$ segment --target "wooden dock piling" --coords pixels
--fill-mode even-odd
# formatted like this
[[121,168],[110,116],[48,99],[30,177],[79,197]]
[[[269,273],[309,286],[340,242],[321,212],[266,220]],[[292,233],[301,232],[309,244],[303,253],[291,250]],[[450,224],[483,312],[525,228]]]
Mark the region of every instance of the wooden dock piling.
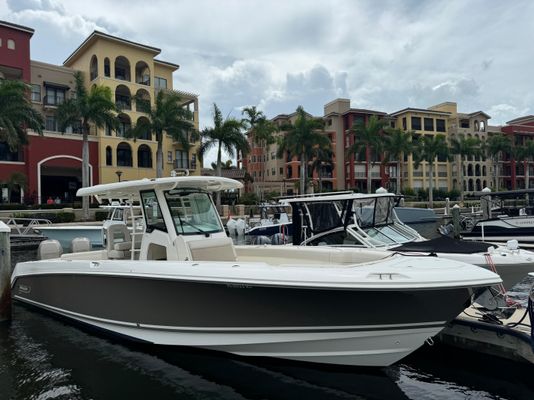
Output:
[[0,322],[11,320],[11,286],[10,282],[11,274],[10,237],[10,228],[4,223],[0,221]]

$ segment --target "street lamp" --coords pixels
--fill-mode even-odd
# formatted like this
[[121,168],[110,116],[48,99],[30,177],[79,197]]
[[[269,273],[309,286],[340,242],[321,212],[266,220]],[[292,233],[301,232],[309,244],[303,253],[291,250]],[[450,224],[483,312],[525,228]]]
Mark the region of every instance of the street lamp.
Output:
[[122,171],[119,170],[115,172],[118,178],[118,181],[121,182],[121,179]]

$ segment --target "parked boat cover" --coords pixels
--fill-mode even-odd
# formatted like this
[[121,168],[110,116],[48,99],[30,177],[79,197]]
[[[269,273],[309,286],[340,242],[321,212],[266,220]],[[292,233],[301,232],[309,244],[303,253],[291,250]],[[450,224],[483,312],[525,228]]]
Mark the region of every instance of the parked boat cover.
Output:
[[465,254],[487,252],[489,247],[495,247],[491,243],[461,240],[448,237],[449,236],[440,236],[440,237],[425,241],[419,242],[412,242],[406,243],[393,249],[400,252],[404,251],[409,252],[422,252],[445,253],[460,253]]

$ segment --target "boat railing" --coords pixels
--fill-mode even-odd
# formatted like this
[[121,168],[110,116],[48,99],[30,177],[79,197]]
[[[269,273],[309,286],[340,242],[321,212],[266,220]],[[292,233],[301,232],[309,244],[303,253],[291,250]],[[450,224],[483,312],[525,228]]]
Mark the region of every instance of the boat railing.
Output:
[[42,218],[26,218],[10,217],[8,218],[0,218],[0,220],[6,224],[11,230],[11,236],[17,236],[21,237],[31,235],[35,235],[33,228],[44,225],[51,225],[52,223],[50,220]]

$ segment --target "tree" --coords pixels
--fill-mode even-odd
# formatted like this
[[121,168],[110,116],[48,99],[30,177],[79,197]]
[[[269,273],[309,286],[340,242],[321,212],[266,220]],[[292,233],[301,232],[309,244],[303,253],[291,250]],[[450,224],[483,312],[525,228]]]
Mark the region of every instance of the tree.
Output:
[[[201,133],[201,144],[198,153],[201,160],[209,149],[213,148],[217,148],[217,159],[216,163],[217,171],[217,175],[221,177],[221,159],[223,150],[231,157],[235,156],[237,151],[246,154],[249,150],[249,146],[246,138],[242,132],[243,127],[243,122],[233,118],[229,118],[223,119],[220,109],[214,103],[213,119],[214,117],[214,127],[210,128],[205,128]],[[216,203],[219,208],[220,205],[220,192],[217,192]]]
[[[87,187],[89,184],[89,152],[88,137],[90,133],[90,128],[92,124],[97,128],[103,128],[107,126],[114,128],[118,125],[116,114],[116,108],[112,98],[112,93],[109,87],[98,85],[93,85],[89,91],[85,88],[83,74],[78,71],[74,73],[75,81],[75,92],[76,96],[68,99],[57,107],[57,117],[60,130],[64,132],[68,126],[73,126],[80,125],[83,139],[82,150],[82,187]],[[83,219],[86,220],[89,218],[89,197],[83,197],[82,201]]]
[[464,162],[468,157],[481,155],[481,143],[479,139],[471,137],[466,137],[462,133],[456,138],[451,139],[450,153],[457,156],[459,161],[458,164],[459,179],[460,185],[460,201],[463,205],[464,197]]
[[[191,141],[195,138],[190,136],[194,131],[194,126],[192,122],[192,113],[183,107],[183,102],[181,96],[176,92],[168,90],[161,90],[156,94],[155,103],[152,108],[146,109],[147,113],[147,118],[140,119],[140,121],[125,135],[136,138],[150,136],[155,133],[157,145],[156,158],[156,174],[157,178],[163,177],[163,146],[164,134],[170,135],[175,142],[179,142],[184,150],[189,152],[191,145]],[[134,96],[134,100],[138,104],[145,104],[146,100],[138,96]]]
[[27,133],[27,129],[31,129],[36,132],[42,135],[43,119],[42,115],[32,107],[28,94],[29,88],[25,83],[18,81],[4,80],[0,80],[0,142],[5,142],[11,151],[16,151],[23,145],[28,144]]
[[280,131],[285,131],[285,135],[280,140],[277,156],[282,159],[286,151],[291,156],[298,156],[300,159],[300,194],[306,194],[306,183],[308,163],[312,156],[313,149],[316,147],[323,147],[330,146],[330,141],[328,137],[323,134],[324,128],[324,123],[322,119],[312,118],[306,113],[302,106],[299,106],[296,111],[296,119],[294,124],[288,123],[280,127]]
[[494,175],[494,187],[497,192],[499,188],[498,175],[498,160],[500,156],[504,153],[511,153],[512,149],[512,145],[509,136],[501,134],[496,134],[488,137],[485,148],[488,157],[492,159]]
[[330,146],[323,147],[317,146],[312,150],[312,156],[313,160],[311,165],[312,171],[316,171],[318,175],[319,179],[319,192],[322,192],[323,188],[322,181],[322,169],[326,166],[332,166],[333,152]]
[[400,129],[386,128],[385,130],[386,134],[384,137],[384,142],[383,146],[384,154],[383,162],[386,163],[396,160],[397,164],[397,182],[396,193],[400,195],[402,188],[402,162],[404,155],[411,154],[412,152],[412,139],[413,131],[404,131]]
[[529,162],[533,160],[534,156],[534,140],[528,140],[523,146],[516,148],[516,158],[519,160],[523,160],[524,164],[525,172],[525,189],[529,189],[529,182],[530,178],[529,167]]
[[357,121],[350,129],[350,134],[354,135],[354,144],[350,146],[347,153],[350,155],[355,154],[360,160],[365,158],[367,173],[367,192],[371,193],[371,167],[374,163],[374,159],[378,157],[383,149],[383,142],[381,138],[381,134],[385,126],[387,126],[387,121],[379,119],[375,114],[369,118],[367,125],[364,120]]
[[414,149],[415,161],[416,169],[422,161],[428,162],[428,170],[429,182],[428,186],[429,194],[429,208],[433,208],[433,165],[436,158],[441,158],[448,157],[449,153],[449,148],[445,136],[441,134],[435,135],[427,135],[423,137],[421,141],[418,142],[417,148]]

